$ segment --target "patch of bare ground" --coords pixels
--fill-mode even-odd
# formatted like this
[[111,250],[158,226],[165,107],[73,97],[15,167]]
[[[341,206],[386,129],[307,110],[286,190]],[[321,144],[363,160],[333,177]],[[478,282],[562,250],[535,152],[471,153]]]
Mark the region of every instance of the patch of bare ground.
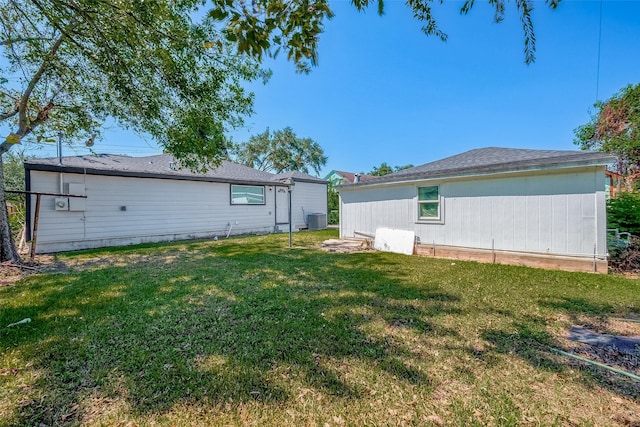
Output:
[[320,249],[328,252],[343,253],[362,252],[369,251],[373,251],[373,245],[370,240],[350,239],[331,239],[321,242]]
[[[43,254],[41,255],[36,255],[32,261],[26,261],[21,264],[7,262],[0,264],[0,287],[5,286],[13,286],[19,281],[35,274],[44,273],[66,273],[71,269],[68,263],[57,260],[54,254]],[[90,260],[83,260],[84,262],[75,263],[83,266],[87,264]]]
[[136,265],[154,263],[160,266],[170,264],[186,255],[182,250],[171,250],[150,254],[122,253],[109,253],[98,256],[88,256],[66,257],[62,260],[53,254],[46,254],[36,255],[33,261],[25,262],[21,265],[7,262],[0,264],[0,286],[12,286],[22,279],[38,273],[67,273],[71,271],[87,271],[110,267],[122,267],[135,268]]
[[48,258],[50,257],[45,257],[41,260],[36,257],[35,261],[25,262],[20,264],[9,261],[0,263],[0,287],[11,286],[20,280],[34,274],[50,270],[52,262]]

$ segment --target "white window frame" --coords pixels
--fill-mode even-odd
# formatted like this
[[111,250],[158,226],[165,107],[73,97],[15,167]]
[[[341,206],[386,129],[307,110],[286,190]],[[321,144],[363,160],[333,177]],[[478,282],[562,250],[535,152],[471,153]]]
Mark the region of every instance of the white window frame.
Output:
[[[265,186],[256,185],[252,185],[230,184],[230,205],[265,205],[266,201]],[[253,203],[249,201],[244,202],[234,201],[234,188],[241,188],[239,187],[262,188],[262,201],[258,203]]]
[[[417,217],[417,222],[424,223],[442,223],[443,214],[442,216],[443,209],[442,204],[443,201],[440,190],[440,185],[416,185]],[[437,189],[437,199],[433,200],[420,200],[420,188],[430,188],[433,187]],[[421,206],[426,204],[437,205],[437,212],[436,216],[430,217],[424,217],[420,216]]]

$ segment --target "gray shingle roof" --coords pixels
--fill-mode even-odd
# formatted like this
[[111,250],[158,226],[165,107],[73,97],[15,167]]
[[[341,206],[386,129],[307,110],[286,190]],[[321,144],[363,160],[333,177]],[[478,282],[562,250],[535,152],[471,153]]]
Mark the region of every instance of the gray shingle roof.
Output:
[[[278,180],[279,175],[257,170],[240,164],[224,161],[218,166],[209,169],[204,173],[178,168],[178,163],[171,154],[163,154],[146,157],[134,157],[115,155],[91,155],[68,157],[64,157],[62,166],[59,165],[57,158],[37,158],[29,159],[24,163],[28,169],[74,172],[79,173],[85,172],[120,176],[132,176],[219,181],[228,182],[244,182],[268,184]],[[297,172],[293,176],[294,180],[298,178],[309,181],[325,183],[325,181]]]
[[468,151],[463,153],[373,179],[365,183],[349,185],[348,187],[360,185],[444,177],[470,175],[478,173],[505,172],[563,165],[567,166],[586,163],[606,165],[614,159],[610,155],[600,152],[575,151],[567,150],[541,150],[488,147]]

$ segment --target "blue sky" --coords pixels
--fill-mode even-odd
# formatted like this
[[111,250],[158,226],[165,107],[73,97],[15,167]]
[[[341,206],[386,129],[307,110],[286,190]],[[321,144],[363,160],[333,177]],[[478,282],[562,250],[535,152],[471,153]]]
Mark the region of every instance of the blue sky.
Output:
[[[533,15],[537,41],[537,62],[528,66],[524,64],[523,35],[515,5],[509,3],[504,23],[493,24],[493,13],[485,1],[478,1],[468,16],[459,15],[460,1],[434,5],[434,13],[441,27],[450,37],[447,42],[422,35],[420,25],[402,1],[386,1],[386,16],[378,16],[374,7],[360,14],[346,1],[330,2],[336,16],[326,24],[319,46],[319,64],[309,75],[296,74],[294,66],[283,56],[263,63],[274,72],[266,86],[258,82],[247,85],[255,94],[255,114],[247,119],[245,127],[230,134],[235,142],[246,141],[250,135],[291,126],[299,137],[311,137],[322,146],[329,160],[321,175],[333,169],[365,173],[384,161],[391,165],[422,164],[475,148],[490,146],[541,149],[578,149],[572,142],[574,128],[588,121],[590,109],[597,98],[606,99],[626,85],[640,83],[640,1],[564,1],[556,11],[550,11],[542,1],[536,1]],[[160,153],[153,141],[112,127],[94,148],[98,152],[139,155]],[[84,150],[65,147],[64,155],[84,154]],[[55,155],[55,149],[50,147],[31,154]],[[602,22],[600,59],[598,68],[598,47],[600,18]]]

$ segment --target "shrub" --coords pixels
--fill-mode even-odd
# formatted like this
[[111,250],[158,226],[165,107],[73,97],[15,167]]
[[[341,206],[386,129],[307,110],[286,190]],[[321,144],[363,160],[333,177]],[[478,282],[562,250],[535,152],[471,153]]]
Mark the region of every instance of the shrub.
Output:
[[616,197],[609,200],[607,204],[607,210],[608,228],[616,228],[621,232],[627,232],[640,237],[640,193],[630,192],[623,192]]
[[328,190],[328,224],[332,224],[334,225],[339,223],[339,196],[338,194],[331,185]]
[[336,225],[339,224],[339,211],[337,210],[330,210],[328,214],[328,224],[332,225]]

